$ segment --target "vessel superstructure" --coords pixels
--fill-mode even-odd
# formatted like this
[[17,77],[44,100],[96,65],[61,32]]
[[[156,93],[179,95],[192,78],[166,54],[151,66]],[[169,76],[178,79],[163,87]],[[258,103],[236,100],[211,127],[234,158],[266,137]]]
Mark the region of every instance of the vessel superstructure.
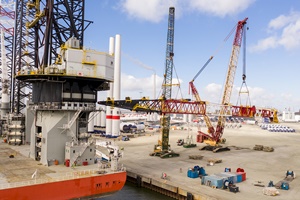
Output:
[[[85,0],[79,0],[66,1],[62,0],[46,1],[44,0],[26,1],[9,1],[13,5],[10,13],[5,10],[5,6],[1,5],[1,16],[5,15],[15,21],[11,29],[1,25],[1,63],[2,81],[1,130],[0,134],[3,138],[3,145],[7,150],[2,149],[3,158],[11,164],[11,168],[6,168],[6,164],[0,167],[1,183],[8,185],[0,188],[0,198],[15,199],[37,199],[37,193],[41,195],[46,192],[45,185],[59,196],[47,194],[42,197],[55,199],[78,198],[94,195],[101,195],[117,191],[123,187],[126,179],[126,171],[117,163],[118,159],[113,159],[112,169],[99,174],[100,168],[95,162],[96,143],[91,137],[88,127],[92,112],[101,112],[96,106],[98,92],[108,90],[112,82],[118,82],[115,76],[116,66],[120,66],[120,57],[115,55],[120,54],[120,34],[113,37],[116,41],[113,52],[101,52],[84,47],[84,31],[93,22],[85,19]],[[14,147],[19,148],[21,153],[27,146],[26,157],[47,169],[54,165],[62,167],[62,171],[75,172],[78,167],[85,167],[96,166],[94,172],[84,177],[77,177],[74,173],[70,179],[57,181],[53,179],[48,183],[38,183],[22,184],[15,187],[16,182],[27,180],[30,183],[31,175],[22,175],[16,180],[9,176],[20,171],[25,172],[33,169],[24,163],[30,162],[25,158],[18,162],[11,162],[19,156],[18,152],[6,155]],[[33,188],[38,191],[30,194]],[[11,76],[11,85],[7,81]],[[67,188],[63,191],[58,191],[63,187]],[[10,47],[4,40],[9,40]],[[68,187],[74,190],[71,194]],[[121,156],[113,154],[109,157]],[[35,181],[39,181],[42,177],[38,177]],[[9,32],[12,37],[7,37]],[[114,148],[115,152],[120,150]],[[17,168],[22,165],[22,169]],[[42,174],[40,169],[38,174]]]
[[[26,110],[25,123],[20,125],[25,126],[24,142],[21,144],[30,144],[29,156],[44,166],[50,166],[54,163],[59,163],[71,169],[80,166],[90,166],[95,165],[95,154],[97,146],[96,141],[91,138],[91,134],[88,131],[88,125],[90,118],[90,113],[96,111],[97,92],[109,89],[109,83],[114,81],[114,63],[116,59],[114,56],[107,53],[84,49],[76,38],[72,36],[60,49],[60,53],[55,63],[51,65],[38,69],[25,67],[18,71],[16,77],[20,81],[27,82],[32,84],[32,99],[27,103]],[[101,173],[97,164],[97,169],[89,172],[87,176],[74,178],[74,174],[70,179],[38,184],[32,184],[20,187],[9,188],[0,190],[0,194],[9,198],[35,198],[37,193],[42,195],[44,186],[58,192],[63,187],[68,189],[56,196],[50,195],[47,196],[55,199],[64,198],[75,198],[105,194],[115,192],[119,190],[124,186],[126,179],[126,171],[118,163],[120,155],[119,149],[110,147],[111,169],[109,172]],[[28,191],[38,190],[39,192],[33,194]],[[15,195],[11,197],[11,192]],[[72,193],[70,190],[76,190]]]

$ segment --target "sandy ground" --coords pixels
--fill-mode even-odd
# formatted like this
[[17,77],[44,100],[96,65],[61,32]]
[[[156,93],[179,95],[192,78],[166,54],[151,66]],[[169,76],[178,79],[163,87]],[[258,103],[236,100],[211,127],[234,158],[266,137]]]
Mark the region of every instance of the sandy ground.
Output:
[[[198,150],[205,145],[197,142],[197,147],[193,148],[184,148],[176,144],[177,140],[181,138],[185,140],[188,134],[192,135],[196,144],[196,127],[191,127],[193,131],[181,130],[172,130],[170,133],[170,144],[173,151],[181,155],[177,157],[165,159],[149,156],[153,151],[154,146],[161,137],[159,133],[155,132],[149,132],[144,136],[133,138],[128,141],[118,141],[119,146],[124,148],[124,157],[121,161],[128,170],[145,175],[150,177],[159,178],[164,171],[170,178],[170,182],[183,188],[193,193],[202,193],[210,199],[299,199],[300,193],[300,179],[296,178],[290,184],[290,190],[279,190],[280,195],[276,196],[267,196],[262,193],[263,187],[254,186],[258,181],[262,184],[267,186],[270,180],[276,183],[284,178],[287,170],[292,170],[298,175],[300,163],[300,151],[299,147],[300,141],[300,124],[296,123],[282,124],[290,127],[296,129],[296,133],[284,132],[270,132],[262,129],[256,125],[244,125],[240,128],[226,128],[223,136],[226,138],[226,146],[230,147],[230,151],[215,153],[208,151],[204,151]],[[195,166],[196,164],[205,168],[207,175],[216,174],[224,171],[225,168],[231,168],[232,172],[239,168],[243,168],[247,174],[247,180],[236,185],[240,188],[240,193],[233,193],[219,189],[215,189],[202,185],[200,179],[187,178],[187,170]],[[273,152],[256,151],[252,148],[256,145],[262,145],[275,148]],[[208,166],[207,159],[221,159],[223,163],[218,163],[212,166]],[[195,160],[189,159],[189,155],[203,155],[203,160]]]

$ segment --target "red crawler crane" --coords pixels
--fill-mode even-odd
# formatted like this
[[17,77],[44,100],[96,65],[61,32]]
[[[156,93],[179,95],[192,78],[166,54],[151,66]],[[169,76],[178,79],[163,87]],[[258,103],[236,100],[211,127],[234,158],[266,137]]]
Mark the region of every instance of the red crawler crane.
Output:
[[[207,144],[214,149],[218,147],[220,142],[221,144],[224,140],[222,138],[223,133],[225,124],[226,115],[231,112],[229,104],[230,104],[230,100],[237,65],[243,34],[246,22],[248,18],[246,18],[243,20],[238,22],[234,39],[233,44],[228,70],[226,77],[226,80],[222,99],[220,113],[217,124],[216,129],[213,128],[210,123],[209,118],[204,116],[204,120],[206,118],[209,120],[205,120],[208,126],[208,134],[201,131],[198,131],[197,140],[199,142],[203,142]],[[194,86],[192,81],[190,84],[194,95],[199,97],[198,93]]]

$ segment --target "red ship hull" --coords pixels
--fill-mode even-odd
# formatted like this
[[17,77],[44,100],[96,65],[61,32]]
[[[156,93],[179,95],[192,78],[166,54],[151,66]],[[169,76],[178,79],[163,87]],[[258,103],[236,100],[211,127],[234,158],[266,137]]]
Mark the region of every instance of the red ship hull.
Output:
[[110,174],[102,174],[100,175],[81,178],[74,179],[55,182],[51,182],[42,184],[37,184],[6,189],[0,190],[0,199],[3,200],[21,199],[28,200],[42,199],[45,200],[49,199],[50,200],[71,199],[95,197],[107,195],[118,191],[122,189],[126,181],[126,172],[118,172]]

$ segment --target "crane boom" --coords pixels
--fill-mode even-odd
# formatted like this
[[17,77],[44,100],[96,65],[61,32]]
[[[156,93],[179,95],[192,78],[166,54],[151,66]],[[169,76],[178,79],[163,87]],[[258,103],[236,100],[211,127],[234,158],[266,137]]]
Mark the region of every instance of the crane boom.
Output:
[[[174,42],[174,27],[175,13],[175,9],[174,7],[170,7],[169,9],[168,26],[167,41],[166,54],[165,71],[163,85],[162,92],[162,96],[164,100],[168,100],[171,99],[172,87],[172,74],[173,70]],[[170,120],[170,114],[168,113],[163,113],[161,119],[162,133],[161,150],[162,152],[170,150],[169,149],[169,142]],[[162,108],[164,111],[165,107],[164,102],[162,102]]]
[[[230,103],[230,99],[232,91],[237,64],[242,40],[243,36],[244,26],[248,18],[246,18],[243,20],[238,22],[235,35],[231,54],[227,73],[225,85],[222,98],[221,105],[222,105],[218,119],[216,129],[213,128],[208,117],[204,114],[204,119],[208,127],[209,134],[204,133],[198,130],[197,141],[200,142],[204,142],[212,146],[216,146],[222,141],[221,137],[222,137],[225,124],[226,115],[229,112],[228,107]],[[196,99],[201,100],[196,89],[193,84],[193,80],[190,83],[193,93],[196,97]],[[204,67],[208,64],[210,60],[208,60]],[[197,77],[199,73],[198,74],[194,77]]]
[[203,66],[198,72],[192,80],[191,82],[193,82],[200,74],[210,62],[213,58],[213,56],[211,56]]
[[238,61],[239,54],[241,45],[244,28],[244,24],[245,25],[248,18],[246,18],[243,20],[238,22],[234,39],[229,65],[226,79],[224,91],[221,104],[229,104],[233,85],[234,81],[235,74]]
[[[203,66],[198,72],[192,80],[192,81],[189,82],[190,89],[195,98],[196,102],[201,102],[201,99],[199,94],[194,84],[195,79],[196,79],[205,68],[210,62],[213,58],[213,56],[211,56],[206,62]],[[204,120],[207,126],[208,132],[208,133],[212,133],[216,131],[215,130],[211,123],[210,119],[209,118],[206,114],[203,115],[204,119]]]
[[[245,26],[246,22],[249,18],[245,18],[244,20],[238,22],[234,39],[233,44],[231,55],[228,68],[225,85],[221,104],[224,105],[229,105],[230,103],[230,99],[232,91],[233,84],[238,61],[239,54],[242,40],[243,33]],[[218,142],[221,138],[223,133],[225,121],[224,111],[225,110],[221,109],[221,115],[219,116],[216,131],[214,135],[213,133],[213,139]]]
[[174,50],[173,52],[174,46],[174,26],[175,12],[175,8],[170,6],[169,11],[168,27],[167,40],[166,54],[165,71],[163,85],[163,95],[166,99],[170,99],[171,98],[172,88],[172,78],[173,66],[173,62]]

